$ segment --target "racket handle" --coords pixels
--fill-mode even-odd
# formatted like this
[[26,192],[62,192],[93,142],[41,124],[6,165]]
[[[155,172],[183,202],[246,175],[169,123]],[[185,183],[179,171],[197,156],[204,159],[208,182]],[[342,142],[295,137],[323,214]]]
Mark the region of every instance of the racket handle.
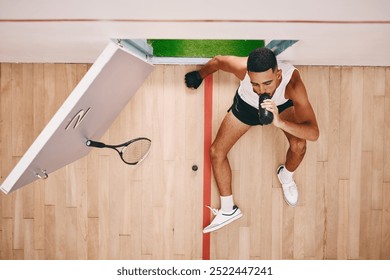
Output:
[[99,148],[103,148],[107,146],[103,143],[95,141],[89,140],[87,140],[86,143],[87,146],[92,147]]

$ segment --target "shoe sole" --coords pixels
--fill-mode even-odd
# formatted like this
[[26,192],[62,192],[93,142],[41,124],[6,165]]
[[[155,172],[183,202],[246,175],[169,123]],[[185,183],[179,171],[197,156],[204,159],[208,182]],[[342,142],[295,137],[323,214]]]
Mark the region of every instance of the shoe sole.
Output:
[[[284,194],[284,191],[282,186],[282,191],[284,200],[289,206],[293,207],[297,206],[299,198],[299,193],[298,196],[297,203],[295,204],[290,203],[286,198]],[[283,167],[284,169],[285,167],[284,165],[280,165],[277,169],[277,176],[279,180],[279,182],[283,185],[279,176],[280,171]]]
[[238,219],[242,217],[244,215],[241,213],[239,214],[233,218],[217,226],[207,230],[206,231],[204,228],[203,233],[209,233],[217,230],[225,226]]

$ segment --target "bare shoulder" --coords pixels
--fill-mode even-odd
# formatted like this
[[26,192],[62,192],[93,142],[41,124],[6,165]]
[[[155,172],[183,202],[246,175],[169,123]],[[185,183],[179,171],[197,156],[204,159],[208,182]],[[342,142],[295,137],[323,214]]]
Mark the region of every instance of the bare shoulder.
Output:
[[308,102],[307,94],[305,86],[301,78],[300,74],[298,70],[294,70],[294,71],[288,84],[286,88],[285,98],[290,99],[295,103]]
[[298,71],[295,70],[289,83],[286,88],[286,98],[292,99],[294,106],[295,110],[294,111],[296,120],[300,123],[306,123],[310,125],[318,130],[318,127],[314,111],[310,102],[308,96],[305,86]]

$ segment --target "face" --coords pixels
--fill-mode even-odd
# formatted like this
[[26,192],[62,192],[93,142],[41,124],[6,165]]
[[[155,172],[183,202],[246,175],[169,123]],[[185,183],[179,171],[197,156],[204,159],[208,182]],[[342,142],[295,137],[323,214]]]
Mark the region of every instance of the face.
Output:
[[267,71],[263,72],[252,72],[248,71],[248,73],[253,89],[253,91],[260,95],[264,93],[268,93],[272,96],[281,82],[281,70],[279,69],[275,71],[271,70],[273,69],[268,69]]

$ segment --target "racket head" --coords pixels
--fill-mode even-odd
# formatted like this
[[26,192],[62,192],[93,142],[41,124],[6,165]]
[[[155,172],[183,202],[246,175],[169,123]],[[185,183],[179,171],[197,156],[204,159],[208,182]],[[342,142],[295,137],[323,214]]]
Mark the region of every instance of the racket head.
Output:
[[120,156],[124,163],[131,165],[135,165],[141,163],[148,155],[150,151],[151,145],[151,140],[148,138],[144,137],[140,137],[132,140],[122,145],[123,147],[121,151],[119,152]]

